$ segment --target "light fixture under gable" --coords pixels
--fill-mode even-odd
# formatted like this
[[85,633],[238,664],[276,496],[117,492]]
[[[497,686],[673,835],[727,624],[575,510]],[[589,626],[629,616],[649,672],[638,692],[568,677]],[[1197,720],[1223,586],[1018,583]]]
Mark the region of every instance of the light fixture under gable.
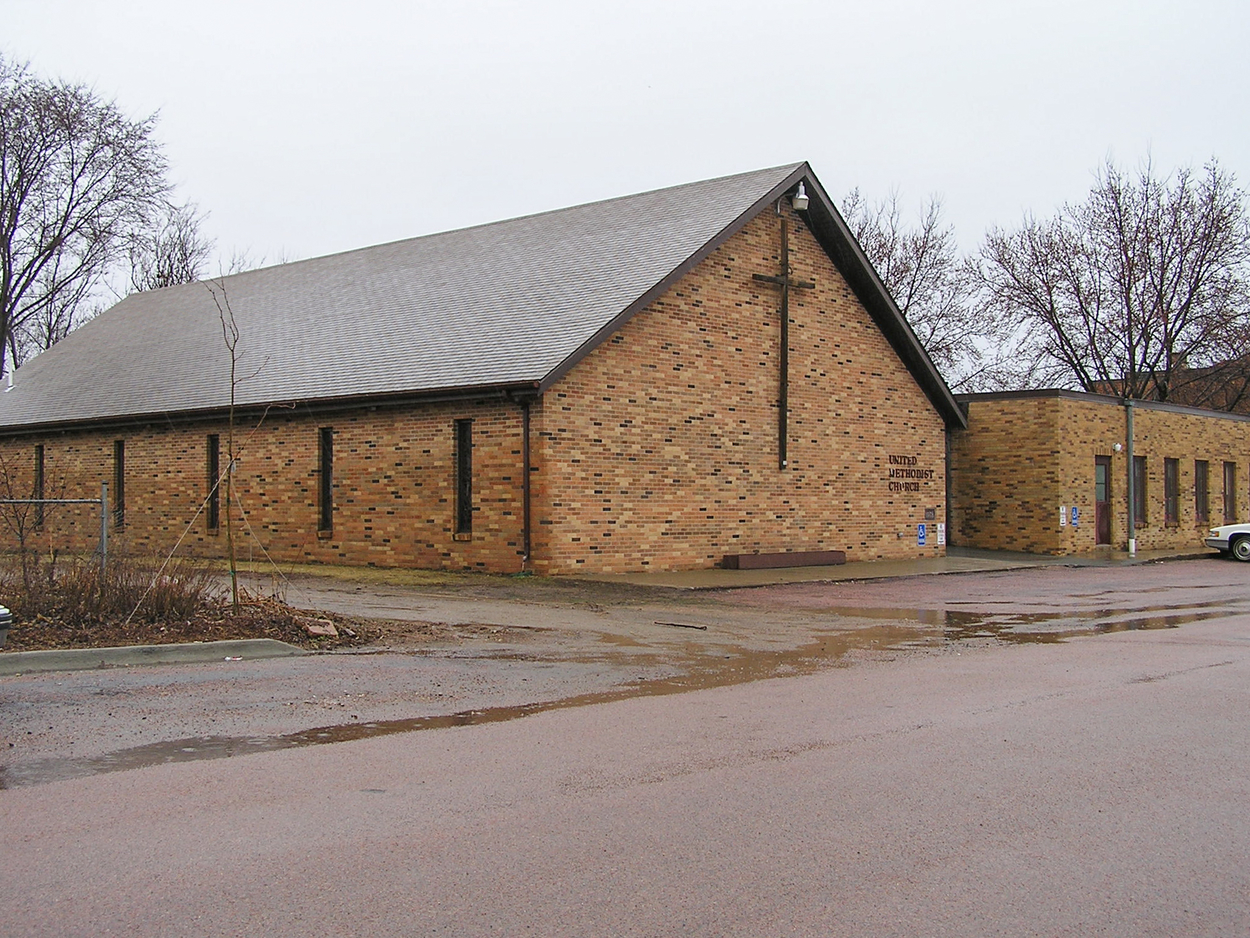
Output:
[[804,182],[800,182],[796,192],[792,199],[792,205],[795,211],[803,211],[807,210],[809,203],[809,198],[805,191]]

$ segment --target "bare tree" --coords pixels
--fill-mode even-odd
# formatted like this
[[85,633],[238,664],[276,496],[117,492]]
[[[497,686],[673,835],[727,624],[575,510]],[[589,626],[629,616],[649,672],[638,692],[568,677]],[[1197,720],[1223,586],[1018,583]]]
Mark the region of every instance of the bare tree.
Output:
[[289,263],[295,259],[282,249],[272,258],[266,253],[255,255],[250,248],[235,248],[227,259],[221,262],[219,277],[253,270],[273,265],[281,265]]
[[34,334],[50,340],[72,326],[77,304],[101,285],[111,265],[124,254],[128,237],[135,230],[146,228],[167,195],[166,162],[153,136],[155,116],[132,121],[86,86],[41,80],[25,65],[0,57],[0,375],[22,359],[25,342]]
[[[227,465],[224,471],[226,509],[225,513],[228,563],[231,586],[232,611],[237,615],[240,608],[237,561],[232,521],[234,509],[234,478],[237,458],[235,434],[235,415],[237,388],[241,380],[238,376],[239,351],[238,346],[240,333],[222,275],[216,282],[205,283],[218,310],[224,342],[230,361],[230,394],[227,430]],[[215,486],[219,491],[222,478],[215,481]]]
[[29,596],[32,592],[34,568],[34,551],[29,544],[35,535],[44,529],[55,506],[44,503],[45,499],[55,500],[65,497],[65,482],[45,479],[42,457],[35,473],[24,482],[14,465],[0,453],[0,528],[7,529],[16,539],[23,581],[23,594]]
[[1235,406],[1250,386],[1250,280],[1250,227],[1244,193],[1214,159],[1199,172],[1184,168],[1161,178],[1148,160],[1136,174],[1127,174],[1108,161],[1097,174],[1089,197],[1081,204],[1064,206],[1052,220],[1027,217],[1017,231],[991,230],[981,250],[978,267],[987,313],[1015,326],[1017,371],[1009,380],[1017,386],[1060,385],[1140,399],[1176,400],[1203,406]]
[[896,192],[876,204],[867,201],[856,187],[843,199],[841,207],[844,217],[893,298],[933,360],[953,387],[969,384],[983,368],[983,342],[977,341],[986,331],[985,324],[977,319],[972,303],[972,280],[968,265],[959,252],[953,228],[943,222],[941,200],[932,196],[924,203],[916,226],[905,223]]
[[149,228],[136,231],[131,237],[128,255],[130,267],[130,288],[134,291],[146,291],[200,280],[203,268],[213,249],[213,241],[201,234],[200,228],[203,218],[194,204],[189,202],[180,206],[168,205],[158,214],[155,224]]
[[[219,491],[224,480],[226,509],[225,514],[228,563],[231,584],[232,611],[237,614],[240,608],[236,546],[232,520],[237,500],[235,484],[235,471],[242,448],[236,436],[236,412],[237,390],[240,384],[258,375],[268,362],[267,356],[250,374],[240,376],[239,367],[243,353],[239,350],[240,330],[229,298],[224,273],[215,280],[204,282],[219,313],[224,345],[229,357],[229,371],[230,391],[227,430],[227,465],[214,487]],[[252,432],[259,430],[269,412],[267,405]],[[243,506],[238,503],[240,513]]]
[[95,292],[98,285],[96,278],[62,278],[60,274],[62,263],[72,263],[72,259],[54,257],[41,274],[35,288],[44,300],[15,324],[12,346],[17,350],[12,360],[19,363],[26,357],[51,347],[84,321],[99,312],[101,307],[95,299]]

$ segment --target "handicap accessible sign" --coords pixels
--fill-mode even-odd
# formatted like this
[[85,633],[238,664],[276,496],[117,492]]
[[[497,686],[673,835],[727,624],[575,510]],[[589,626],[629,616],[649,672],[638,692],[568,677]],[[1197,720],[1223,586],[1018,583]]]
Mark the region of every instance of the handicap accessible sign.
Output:
[[918,523],[918,531],[917,540],[918,546],[925,546],[927,539],[927,523]]

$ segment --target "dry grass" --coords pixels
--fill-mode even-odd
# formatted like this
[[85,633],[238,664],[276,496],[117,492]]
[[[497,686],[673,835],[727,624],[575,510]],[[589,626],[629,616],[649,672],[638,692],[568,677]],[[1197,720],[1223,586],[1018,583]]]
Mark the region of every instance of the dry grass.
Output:
[[64,558],[54,554],[24,558],[9,554],[0,563],[0,591],[18,623],[42,617],[57,619],[76,628],[118,618],[149,622],[170,618],[191,618],[217,598],[216,571],[207,565],[179,558],[163,566],[158,560],[140,560],[128,555],[113,555],[104,573],[95,559],[79,557]]
[[[91,558],[26,555],[25,564],[16,553],[0,557],[0,603],[7,604],[15,616],[5,651],[204,641],[243,638],[272,638],[309,648],[329,648],[365,644],[377,636],[378,628],[355,618],[298,611],[279,599],[243,592],[240,608],[234,611],[222,587],[219,565],[184,559],[163,562],[118,554],[111,555],[104,575]],[[312,618],[329,619],[339,630],[339,638],[311,637],[304,626]]]

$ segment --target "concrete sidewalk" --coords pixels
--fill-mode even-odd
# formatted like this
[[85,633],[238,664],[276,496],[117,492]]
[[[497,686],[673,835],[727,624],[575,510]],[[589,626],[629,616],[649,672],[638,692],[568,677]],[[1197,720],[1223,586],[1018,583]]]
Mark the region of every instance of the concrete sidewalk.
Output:
[[1092,567],[1140,564],[1160,561],[1218,557],[1214,552],[1202,549],[1139,551],[1134,558],[1123,551],[1103,551],[1093,555],[1073,556],[1057,556],[949,547],[945,557],[891,561],[887,560],[856,562],[833,566],[816,566],[750,570],[734,570],[715,568],[687,571],[619,574],[585,574],[576,578],[599,582],[698,590],[742,588],[804,582],[847,581],[962,573],[987,572],[1044,566]]
[[246,639],[178,644],[119,646],[90,649],[54,649],[0,654],[0,677],[32,673],[124,667],[146,664],[178,664],[295,656],[306,654],[304,650],[286,643],[270,639]]

